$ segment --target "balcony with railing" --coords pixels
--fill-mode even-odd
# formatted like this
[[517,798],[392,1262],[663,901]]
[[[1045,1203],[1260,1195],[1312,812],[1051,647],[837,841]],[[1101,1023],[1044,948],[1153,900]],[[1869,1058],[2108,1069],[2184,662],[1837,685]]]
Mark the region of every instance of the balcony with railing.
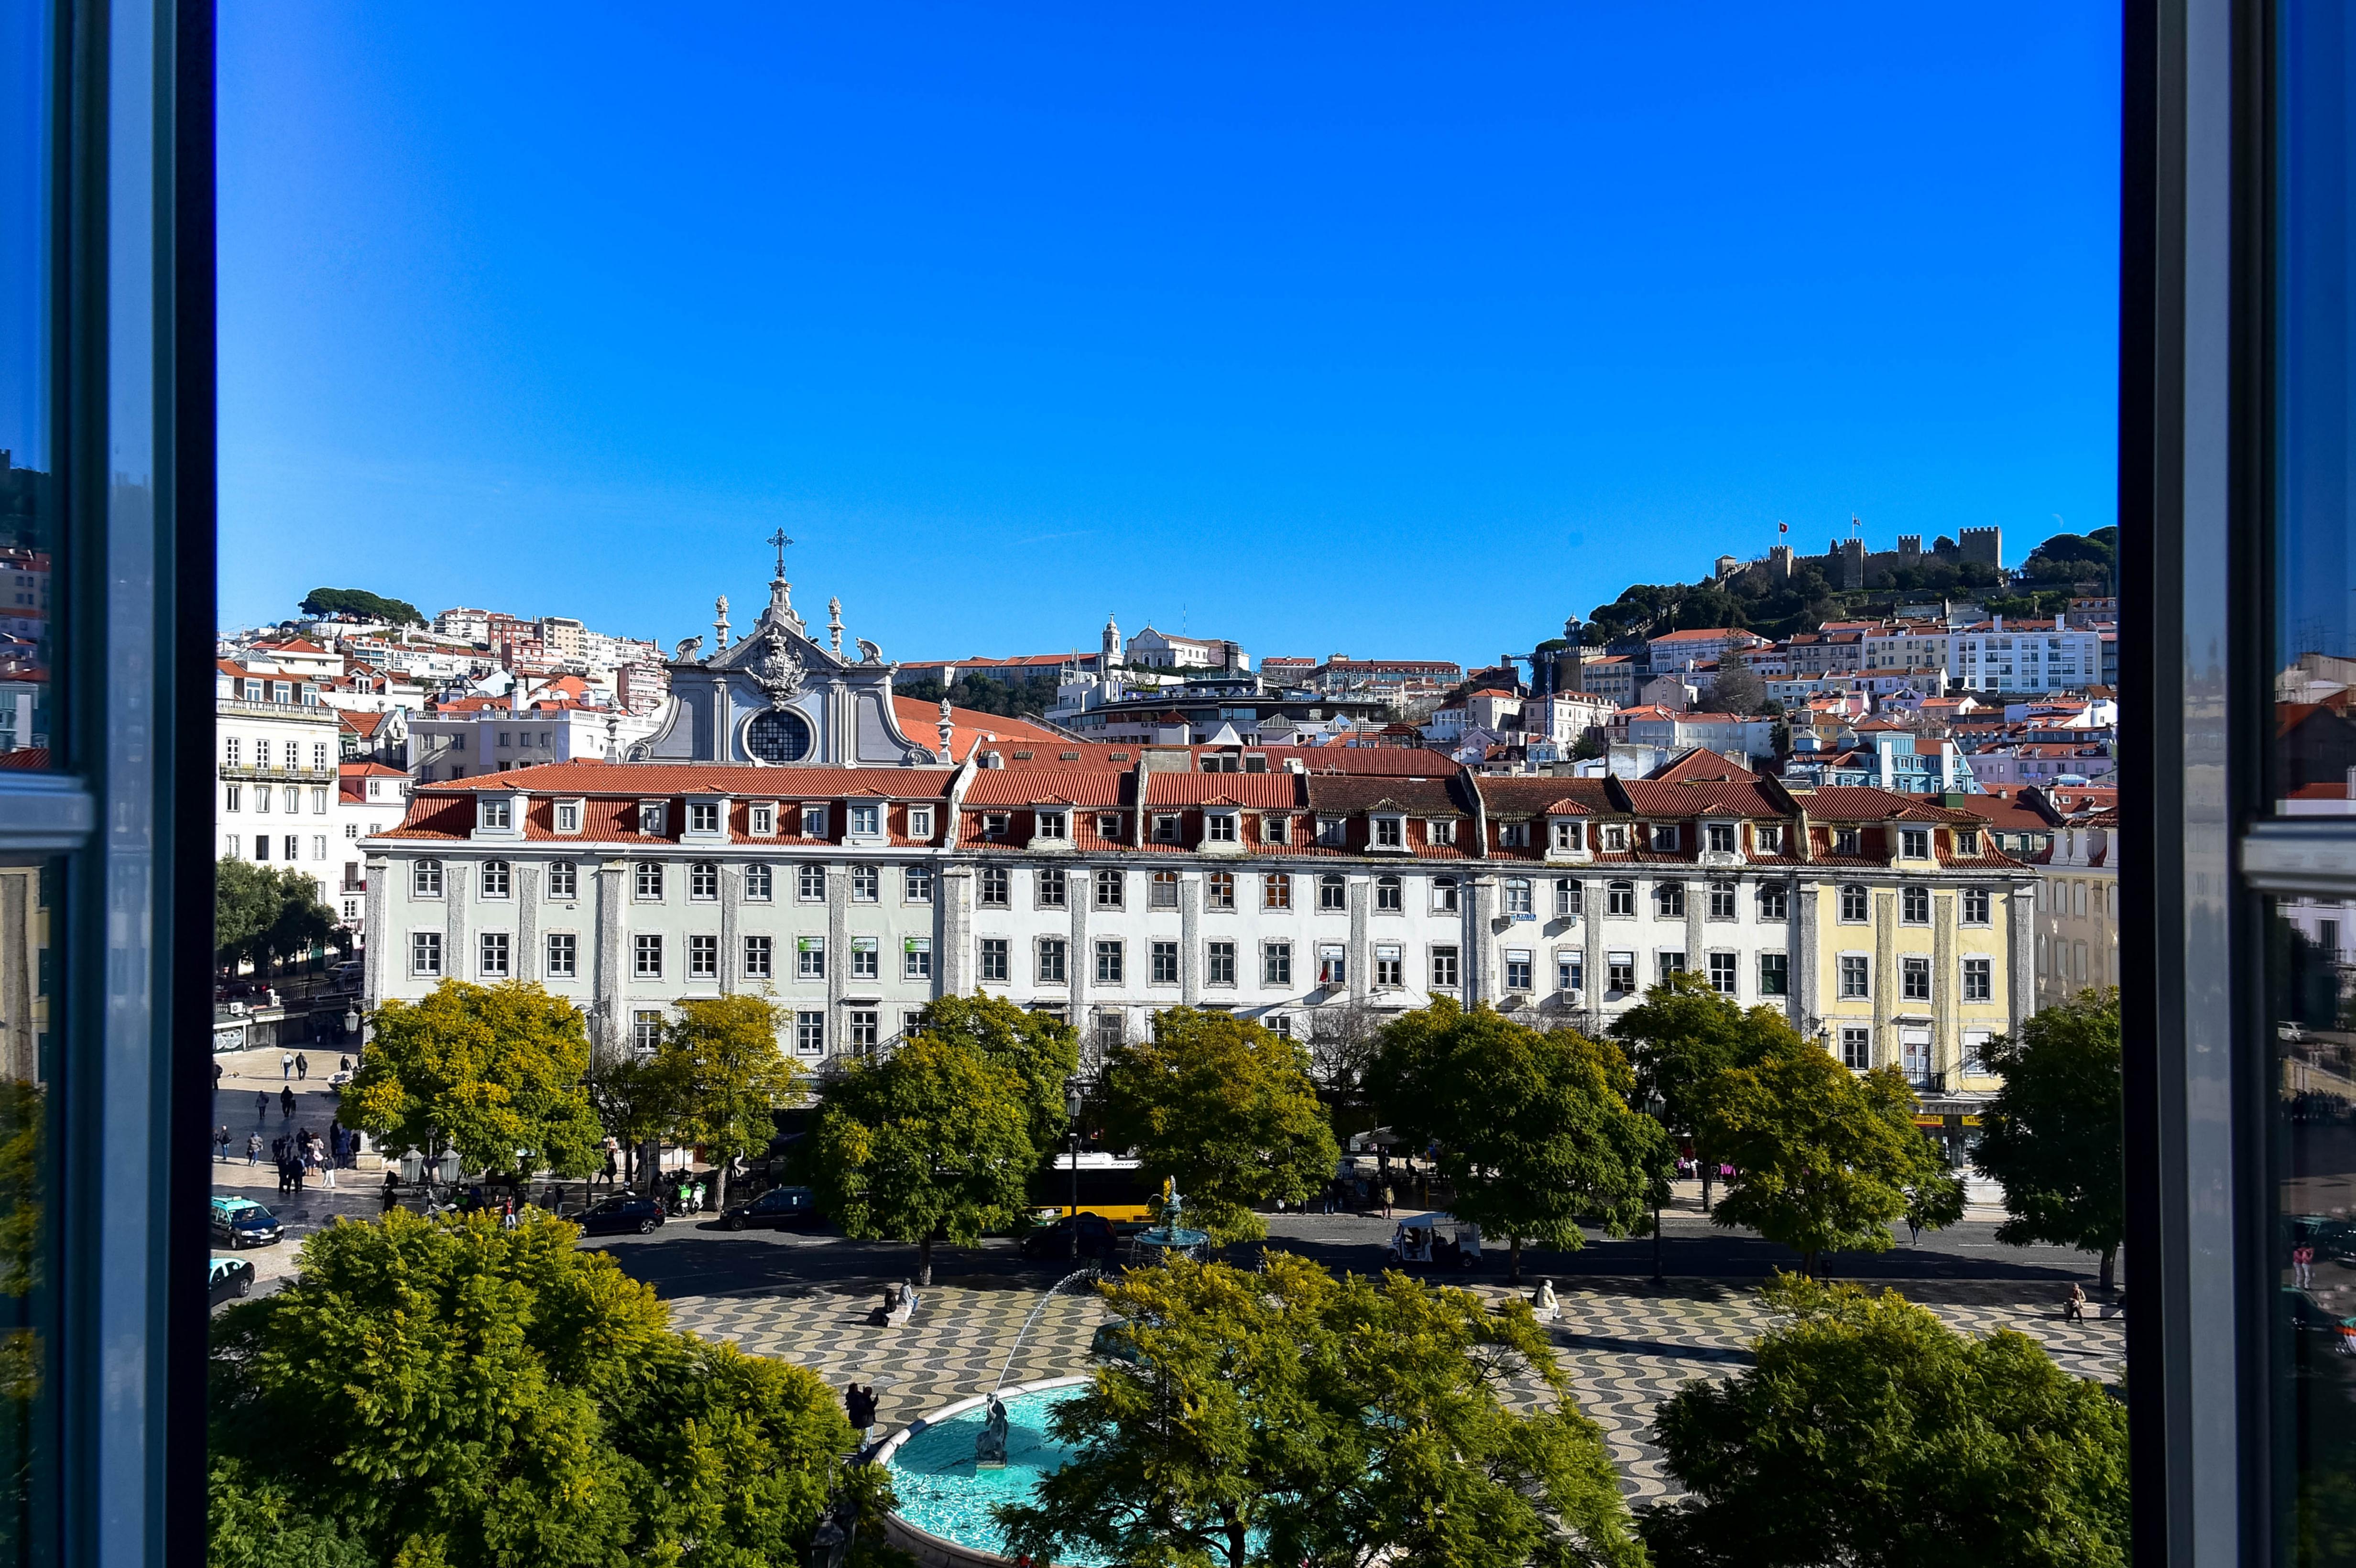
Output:
[[318,767],[225,763],[218,766],[220,779],[228,782],[282,783],[325,784],[337,783],[339,774],[334,766]]

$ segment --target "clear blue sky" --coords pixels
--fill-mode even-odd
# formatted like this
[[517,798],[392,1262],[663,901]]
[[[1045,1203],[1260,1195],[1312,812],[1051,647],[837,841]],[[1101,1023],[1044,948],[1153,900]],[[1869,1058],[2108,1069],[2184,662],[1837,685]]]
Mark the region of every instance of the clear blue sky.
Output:
[[1998,523],[2013,562],[2064,519],[2079,532],[2114,522],[2117,49],[2115,6],[1703,5],[1387,6],[397,5],[245,0],[222,7],[222,624],[277,619],[318,584],[544,614],[668,640],[705,630],[719,591],[749,613],[768,574],[762,536],[787,528],[797,602],[905,657],[1088,647],[1105,618],[1242,638],[1250,652],[1482,657],[1526,647],[1633,581],[1695,580],[1717,552],[1760,552],[1782,518],[1814,550],[1860,514],[1872,541]]

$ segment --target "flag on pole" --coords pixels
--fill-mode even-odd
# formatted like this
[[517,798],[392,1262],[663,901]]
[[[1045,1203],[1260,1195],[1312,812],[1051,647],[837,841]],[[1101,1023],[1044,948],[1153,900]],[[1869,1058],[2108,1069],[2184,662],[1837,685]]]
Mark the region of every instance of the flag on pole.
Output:
[[1779,534],[1788,533],[1788,524],[1779,521],[1778,526],[1778,530]]

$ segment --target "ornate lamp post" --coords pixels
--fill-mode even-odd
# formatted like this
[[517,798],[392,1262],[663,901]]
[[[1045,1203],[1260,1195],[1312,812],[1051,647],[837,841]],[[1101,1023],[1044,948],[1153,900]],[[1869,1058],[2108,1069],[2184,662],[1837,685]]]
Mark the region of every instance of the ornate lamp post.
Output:
[[[1654,1186],[1653,1267],[1652,1283],[1657,1286],[1665,1285],[1662,1253],[1662,1207],[1660,1184]],[[1656,1091],[1648,1097],[1645,1107],[1646,1112],[1661,1123],[1665,1139],[1667,1136],[1665,1115],[1665,1101]]]

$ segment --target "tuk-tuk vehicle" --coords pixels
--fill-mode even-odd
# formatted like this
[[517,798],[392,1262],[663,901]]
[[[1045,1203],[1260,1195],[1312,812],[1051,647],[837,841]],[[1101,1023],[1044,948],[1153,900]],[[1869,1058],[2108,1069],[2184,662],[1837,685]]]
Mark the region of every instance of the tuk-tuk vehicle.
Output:
[[1478,1265],[1482,1256],[1482,1236],[1478,1226],[1460,1221],[1442,1211],[1398,1219],[1386,1252],[1386,1263],[1396,1266],[1470,1269]]

